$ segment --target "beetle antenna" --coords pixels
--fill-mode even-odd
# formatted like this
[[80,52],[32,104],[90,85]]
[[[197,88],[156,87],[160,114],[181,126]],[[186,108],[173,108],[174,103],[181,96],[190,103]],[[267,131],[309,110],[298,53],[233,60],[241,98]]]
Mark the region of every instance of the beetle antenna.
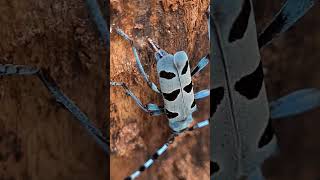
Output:
[[150,38],[147,38],[148,41],[156,52],[158,52],[160,49],[158,45]]

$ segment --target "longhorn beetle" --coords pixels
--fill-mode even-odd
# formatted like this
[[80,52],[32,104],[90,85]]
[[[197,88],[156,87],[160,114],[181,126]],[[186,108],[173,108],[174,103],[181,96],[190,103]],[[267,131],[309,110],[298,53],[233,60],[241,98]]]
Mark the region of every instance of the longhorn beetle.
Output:
[[315,89],[305,89],[294,92],[275,101],[269,104],[267,98],[264,82],[264,76],[260,56],[259,49],[269,43],[273,38],[286,31],[313,6],[314,0],[287,0],[277,15],[267,28],[257,37],[253,8],[251,0],[216,0],[211,6],[210,20],[211,40],[211,58],[212,56],[210,101],[211,107],[210,118],[212,119],[210,131],[211,133],[211,156],[210,169],[211,179],[218,180],[238,180],[243,179],[256,180],[260,180],[264,179],[260,167],[264,160],[270,156],[277,148],[277,140],[271,123],[271,119],[281,118],[298,114],[314,108],[320,106],[320,91]]
[[208,55],[202,58],[194,69],[190,71],[189,61],[186,52],[182,51],[177,52],[174,54],[169,54],[158,46],[152,39],[148,38],[148,41],[155,51],[155,58],[157,62],[157,72],[159,79],[160,89],[152,82],[148,78],[141,64],[137,51],[131,38],[120,29],[116,28],[116,32],[131,44],[138,69],[144,79],[152,90],[162,95],[164,104],[164,107],[160,107],[155,104],[150,104],[144,105],[128,88],[125,83],[119,82],[110,82],[110,86],[119,86],[123,87],[127,95],[131,96],[140,108],[151,115],[157,115],[166,114],[169,122],[169,126],[172,131],[171,137],[168,140],[162,147],[158,149],[154,155],[142,165],[139,169],[125,179],[134,179],[140,175],[142,171],[150,167],[158,157],[162,155],[167,150],[169,145],[173,142],[174,138],[178,136],[183,132],[190,131],[207,126],[210,122],[208,120],[204,120],[191,127],[190,126],[193,120],[192,114],[197,108],[195,101],[209,96],[210,92],[209,90],[203,90],[196,93],[193,92],[193,88],[192,77],[203,69],[209,62]]

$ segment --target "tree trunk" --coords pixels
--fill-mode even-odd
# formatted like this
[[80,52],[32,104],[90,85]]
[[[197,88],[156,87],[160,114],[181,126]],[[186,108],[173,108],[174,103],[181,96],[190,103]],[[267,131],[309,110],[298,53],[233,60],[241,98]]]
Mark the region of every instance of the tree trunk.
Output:
[[[192,67],[194,67],[200,58],[208,54],[209,46],[206,12],[210,1],[196,0],[192,1],[182,0],[166,0],[162,1],[152,0],[139,0],[125,1],[111,0],[111,24],[120,28],[130,36],[139,47],[138,53],[144,68],[150,79],[158,85],[156,69],[156,62],[153,51],[147,43],[147,36],[159,44],[159,46],[168,52],[173,53],[183,50],[187,53]],[[111,101],[110,133],[112,154],[110,163],[111,167],[111,179],[122,179],[134,172],[160,147],[165,143],[169,136],[170,132],[166,116],[152,117],[139,108],[131,98],[125,95],[124,90],[119,87],[111,87],[110,93]],[[209,127],[180,136],[162,157],[141,175],[141,179],[189,179],[209,179]],[[110,61],[110,73],[111,81],[124,82],[144,104],[151,103],[162,105],[162,97],[151,90],[137,70],[134,57],[129,43],[119,36],[113,30],[111,34]],[[200,75],[193,79],[195,93],[209,87],[209,65]],[[194,115],[195,122],[209,118],[209,98],[197,102],[198,110]]]

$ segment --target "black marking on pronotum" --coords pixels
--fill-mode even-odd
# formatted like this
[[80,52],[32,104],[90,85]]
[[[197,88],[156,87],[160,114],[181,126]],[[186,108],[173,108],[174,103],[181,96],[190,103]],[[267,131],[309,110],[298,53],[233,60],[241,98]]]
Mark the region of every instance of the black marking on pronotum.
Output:
[[250,0],[244,0],[241,11],[237,18],[233,24],[229,35],[229,41],[230,43],[242,38],[244,35],[246,31],[248,24],[249,19],[251,12],[251,7]]
[[270,118],[267,126],[268,127],[266,127],[264,132],[261,137],[258,144],[258,148],[261,148],[269,143],[272,139],[274,135],[274,130],[272,126],[272,122]]
[[192,109],[195,105],[196,105],[195,100],[194,100],[191,106]]
[[210,161],[210,176],[219,171],[220,167],[219,166],[216,162]]
[[170,79],[174,78],[176,75],[175,74],[171,72],[162,71],[161,70],[160,75],[161,78]]
[[217,87],[217,88],[210,90],[210,106],[211,104],[210,112],[210,116],[211,118],[216,111],[218,106],[221,102],[224,96],[224,87]]
[[174,112],[170,112],[169,110],[165,109],[165,112],[168,118],[171,119],[176,117],[180,114]]
[[186,63],[183,69],[181,75],[182,73],[182,75],[186,73],[188,68],[188,61],[186,61]]
[[274,36],[281,32],[282,29],[285,24],[286,26],[287,16],[281,12],[271,24],[264,30],[262,34],[260,34],[258,38],[258,42],[259,48],[263,47],[265,45],[270,41],[271,41]]
[[248,99],[252,99],[256,98],[259,94],[262,87],[264,75],[263,72],[262,65],[261,60],[258,66],[254,72],[241,78],[240,80],[236,82],[235,86],[235,90],[237,91],[242,95],[248,98]]
[[176,89],[178,90],[174,90],[173,92],[169,93],[162,93],[165,99],[169,101],[174,101],[176,99],[180,92],[180,89]]
[[185,92],[190,93],[192,89],[193,86],[191,81],[190,84],[187,85],[183,88]]

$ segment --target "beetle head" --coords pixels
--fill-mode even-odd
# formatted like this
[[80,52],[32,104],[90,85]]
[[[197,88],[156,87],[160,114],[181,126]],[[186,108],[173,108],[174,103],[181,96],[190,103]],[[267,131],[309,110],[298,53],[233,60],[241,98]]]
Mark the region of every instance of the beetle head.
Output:
[[180,72],[182,71],[182,70],[185,66],[188,61],[188,57],[186,53],[183,51],[178,51],[180,52],[176,52],[174,55],[174,63],[179,73]]

